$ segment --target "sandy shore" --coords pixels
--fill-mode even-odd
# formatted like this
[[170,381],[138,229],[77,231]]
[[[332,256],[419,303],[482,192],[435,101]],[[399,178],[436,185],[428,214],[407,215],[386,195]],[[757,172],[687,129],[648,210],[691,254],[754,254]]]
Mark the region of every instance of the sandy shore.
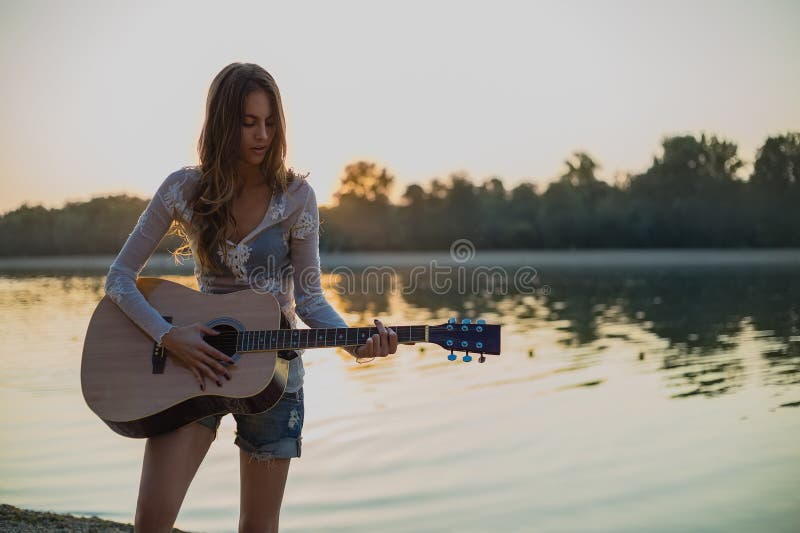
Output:
[[[25,510],[10,505],[0,504],[0,531],[15,533],[38,533],[42,532],[53,533],[68,533],[77,532],[106,533],[133,532],[133,525],[114,522],[100,519],[96,517],[86,518],[81,518],[66,514],[62,514]],[[175,528],[174,532],[182,532]]]

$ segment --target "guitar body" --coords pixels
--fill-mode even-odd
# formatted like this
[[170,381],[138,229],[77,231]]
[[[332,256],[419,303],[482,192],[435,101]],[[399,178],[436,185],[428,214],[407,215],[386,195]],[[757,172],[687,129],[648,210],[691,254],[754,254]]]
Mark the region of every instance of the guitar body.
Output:
[[224,294],[206,294],[160,278],[139,277],[136,285],[151,305],[173,324],[181,326],[199,322],[229,335],[205,335],[206,342],[235,359],[237,364],[227,367],[232,379],[219,387],[212,381],[207,380],[206,391],[201,390],[192,372],[159,349],[151,338],[130,320],[106,294],[98,304],[90,320],[84,345],[81,368],[81,381],[84,398],[91,410],[116,432],[129,437],[148,437],[167,432],[212,414],[225,413],[253,414],[268,410],[279,400],[285,389],[288,373],[288,360],[297,353],[293,351],[277,350],[240,354],[231,339],[239,331],[288,327],[275,296],[245,290]]
[[[164,279],[153,277],[139,277],[136,284],[146,300],[168,321],[180,327],[198,322],[218,331],[218,335],[204,335],[204,341],[235,360],[237,364],[226,366],[232,378],[219,388],[211,384],[201,391],[192,371],[174,360],[127,316],[108,295],[104,295],[91,317],[84,344],[81,367],[82,392],[89,408],[117,433],[130,437],[149,437],[168,432],[210,415],[220,413],[253,414],[263,412],[273,407],[285,392],[290,360],[297,356],[298,349],[358,346],[379,332],[377,327],[336,327],[293,329],[282,313],[277,299],[271,294],[245,290],[222,294],[203,293]],[[479,354],[478,363],[485,363],[485,354],[500,355],[500,325],[464,319],[459,323],[452,318],[440,325],[406,325],[390,326],[400,343],[431,342],[449,350],[448,360],[456,361],[455,351],[464,352],[463,362],[471,362],[470,352]]]

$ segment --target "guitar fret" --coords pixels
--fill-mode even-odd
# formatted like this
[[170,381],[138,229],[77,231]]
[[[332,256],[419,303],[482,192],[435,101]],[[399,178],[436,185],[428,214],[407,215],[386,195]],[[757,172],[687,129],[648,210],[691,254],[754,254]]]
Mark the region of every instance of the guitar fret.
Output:
[[336,344],[336,328],[326,328],[326,345],[329,346],[335,346]]

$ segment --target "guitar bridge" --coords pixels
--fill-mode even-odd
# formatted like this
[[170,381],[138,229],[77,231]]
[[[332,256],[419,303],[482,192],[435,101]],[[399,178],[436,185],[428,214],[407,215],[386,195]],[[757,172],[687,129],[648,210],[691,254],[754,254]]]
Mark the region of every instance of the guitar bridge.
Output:
[[[164,373],[166,358],[165,348],[155,341],[152,356],[152,374],[162,374]],[[172,323],[173,317],[169,316],[161,316],[170,323]]]

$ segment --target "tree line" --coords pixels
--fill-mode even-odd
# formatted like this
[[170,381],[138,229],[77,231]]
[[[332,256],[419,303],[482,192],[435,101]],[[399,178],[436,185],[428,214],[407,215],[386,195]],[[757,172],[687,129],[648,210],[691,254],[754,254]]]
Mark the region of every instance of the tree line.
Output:
[[[706,247],[800,247],[800,131],[769,137],[757,151],[750,176],[738,177],[745,163],[738,157],[736,143],[713,136],[671,136],[662,140],[662,152],[642,174],[629,174],[612,185],[596,177],[600,166],[586,151],[575,151],[565,162],[565,172],[543,187],[527,180],[508,190],[498,175],[477,183],[465,172],[452,172],[446,179],[434,178],[425,184],[408,184],[398,203],[390,201],[397,180],[390,170],[371,161],[357,161],[345,167],[332,207],[320,207],[322,229],[320,245],[323,250],[350,251],[383,250],[446,250],[455,239],[468,238],[480,249],[526,249]],[[0,216],[0,256],[118,253],[148,201],[123,194],[70,203],[56,209],[25,205]],[[163,240],[158,251],[167,252],[178,247],[177,237],[171,235]]]
[[641,174],[630,174],[613,186],[597,178],[598,165],[587,152],[575,152],[565,162],[565,172],[540,191],[536,183],[525,181],[508,191],[498,176],[477,184],[465,173],[451,173],[447,180],[433,179],[427,185],[408,184],[398,205],[389,201],[395,179],[388,169],[364,160],[347,166],[336,194],[337,206],[322,210],[324,248],[336,250],[392,250],[447,249],[453,240],[466,237],[481,249],[699,247],[800,246],[800,133],[790,133],[768,138],[757,153],[751,175],[745,180],[736,175],[745,163],[738,157],[736,144],[712,137],[675,136],[663,139],[663,155],[654,158],[651,166]]

